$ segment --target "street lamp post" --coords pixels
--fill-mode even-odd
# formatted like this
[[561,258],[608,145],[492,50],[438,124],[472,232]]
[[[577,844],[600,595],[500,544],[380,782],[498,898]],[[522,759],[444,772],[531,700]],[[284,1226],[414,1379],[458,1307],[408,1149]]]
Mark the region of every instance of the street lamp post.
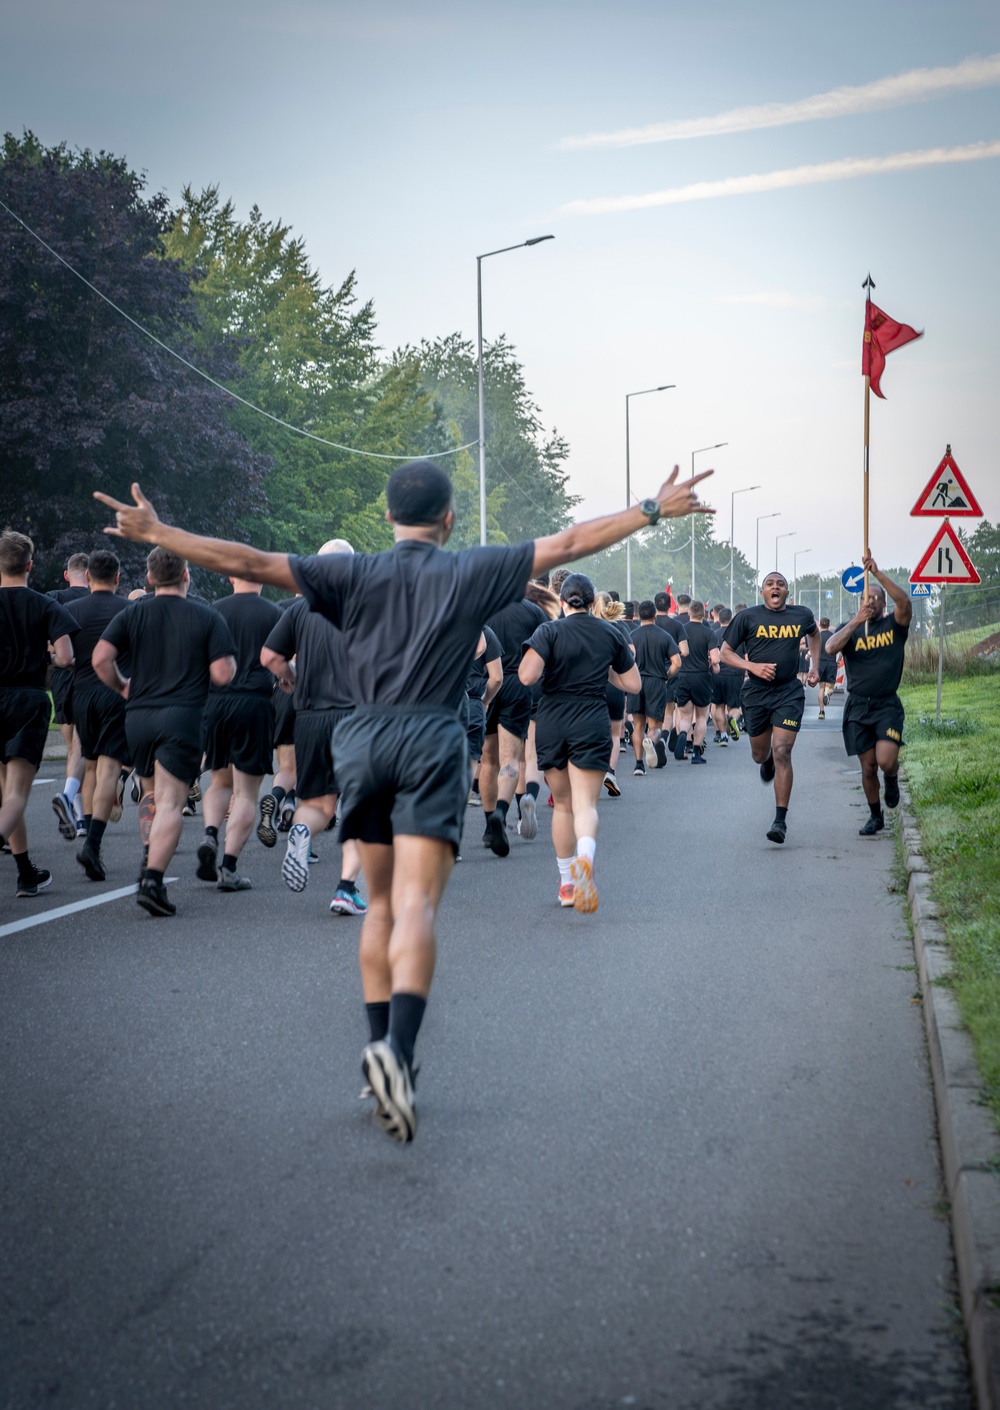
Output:
[[760,488],[760,486],[751,486],[731,492],[731,519],[730,542],[730,611],[733,611],[734,599],[734,502],[737,494],[754,491]]
[[[676,384],[665,384],[665,385],[647,389],[626,395],[626,509],[631,508],[630,467],[629,401],[633,397],[639,396],[674,388]],[[626,555],[626,599],[631,601],[632,593],[631,564],[631,557],[632,535],[625,539]]]
[[532,246],[555,238],[552,234],[539,237],[534,237],[518,244],[477,255],[477,315],[478,337],[478,421],[479,467],[480,529],[480,543],[486,545],[486,494],[484,384],[482,301],[482,261],[486,258],[520,248]]
[[779,540],[785,537],[796,536],[797,531],[789,531],[785,533],[777,535],[775,539],[775,572],[779,571],[778,554],[778,546]]
[[760,577],[759,570],[759,526],[762,520],[772,517],[780,517],[781,512],[777,511],[770,514],[757,517],[756,526],[755,565],[756,593],[759,598]]
[[796,551],[793,555],[793,602],[798,603],[797,586],[797,558],[812,551],[811,547],[806,549]]
[[[692,519],[691,552],[691,595],[693,600],[695,594],[695,548],[696,540],[694,519]],[[694,461],[697,454],[728,445],[730,443],[724,442],[693,450],[691,454],[691,469],[692,479],[694,476]]]

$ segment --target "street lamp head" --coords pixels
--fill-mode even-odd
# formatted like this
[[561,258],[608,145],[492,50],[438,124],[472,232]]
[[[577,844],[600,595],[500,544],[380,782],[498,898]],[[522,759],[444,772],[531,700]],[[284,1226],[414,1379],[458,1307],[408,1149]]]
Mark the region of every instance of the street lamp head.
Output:
[[664,384],[666,385],[659,386],[654,390],[658,391],[676,388],[676,384]]
[[529,239],[523,243],[527,246],[532,246],[545,241],[556,238],[550,234],[538,237],[534,237]]

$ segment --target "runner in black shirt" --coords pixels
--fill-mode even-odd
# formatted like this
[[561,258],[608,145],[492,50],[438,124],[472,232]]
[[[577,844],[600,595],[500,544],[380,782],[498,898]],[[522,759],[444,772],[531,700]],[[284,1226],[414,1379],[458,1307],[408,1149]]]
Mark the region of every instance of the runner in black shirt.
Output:
[[299,591],[346,634],[356,712],[338,726],[334,743],[342,787],[342,833],[360,838],[370,901],[361,936],[361,966],[372,1039],[362,1063],[375,1097],[377,1123],[397,1140],[412,1140],[416,1126],[412,1081],[413,1051],[434,969],[435,919],[460,840],[468,788],[467,771],[455,766],[467,748],[459,710],[483,623],[502,607],[521,600],[529,577],[599,551],[662,518],[708,511],[694,495],[702,474],[678,485],[676,468],[654,500],[523,545],[476,548],[453,554],[443,551],[456,520],[450,478],[432,462],[415,461],[393,472],[385,490],[396,546],[384,554],[300,559],[200,537],[160,523],[138,486],[132,485],[134,508],[98,492],[96,497],[115,512],[116,527],[108,532],[140,541],[160,543],[212,570]]
[[46,744],[51,708],[45,682],[49,661],[46,643],[52,642],[54,660],[59,667],[71,668],[74,658],[72,639],[78,626],[63,606],[27,587],[34,546],[28,536],[6,529],[0,536],[0,846],[9,843],[18,871],[17,897],[32,898],[51,883],[51,873],[33,866],[28,855],[24,813]]
[[[677,643],[683,661],[688,652],[686,624],[690,619],[686,615],[683,621],[679,616],[672,615],[673,600],[670,593],[661,591],[654,596],[654,603],[656,607],[655,625],[672,636]],[[663,752],[673,753],[677,738],[677,675],[667,679],[665,711],[661,728],[668,738]]]
[[768,840],[783,844],[787,830],[787,812],[793,780],[791,754],[804,709],[804,688],[797,678],[800,636],[808,637],[811,659],[808,682],[812,687],[818,679],[820,635],[812,612],[804,606],[788,605],[788,582],[777,570],[766,577],[761,586],[762,604],[742,611],[728,624],[720,653],[721,664],[747,670],[748,678],[742,689],[742,708],[754,760],[759,764],[762,782],[774,781],[776,816],[767,833]]
[[[899,801],[898,768],[905,712],[898,694],[913,607],[906,591],[879,570],[869,553],[862,565],[880,586],[872,586],[855,617],[827,639],[825,651],[835,662],[837,651],[843,654],[848,694],[843,716],[843,734],[848,755],[857,755],[862,769],[862,782],[871,815],[859,832],[864,836],[874,835],[884,828],[878,771],[884,771],[886,807],[895,808]],[[893,599],[894,611],[886,616],[886,593]]]
[[676,761],[684,761],[689,734],[692,748],[691,764],[705,764],[704,741],[709,707],[712,699],[712,670],[718,663],[712,630],[704,620],[704,604],[693,600],[690,605],[690,617],[686,628],[687,652],[683,657],[676,682],[677,732],[674,754]]
[[655,606],[652,600],[643,600],[639,605],[640,628],[633,635],[635,662],[641,674],[641,689],[629,695],[627,704],[633,719],[632,745],[635,757],[634,775],[643,776],[647,769],[663,768],[666,763],[666,748],[661,736],[666,703],[667,682],[680,670],[682,658],[678,644],[673,637],[655,626]]
[[[85,770],[79,735],[74,726],[70,696],[74,680],[74,671],[53,664],[49,681],[55,721],[60,730],[66,750],[65,782],[63,790],[51,800],[61,834],[67,841],[86,836],[83,802],[81,794]],[[75,552],[68,560],[63,575],[68,586],[45,594],[66,608],[74,601],[86,600],[90,592],[87,576],[89,555]]]
[[494,632],[487,626],[483,630],[474,661],[466,682],[467,708],[467,746],[472,767],[474,796],[478,799],[478,789],[474,787],[478,779],[485,735],[487,708],[502,685],[502,648]]
[[713,716],[715,725],[716,741],[720,746],[727,746],[730,738],[738,742],[740,734],[737,718],[740,712],[740,699],[745,671],[721,663],[719,655],[726,628],[733,619],[733,613],[723,605],[719,610],[719,624],[715,631],[712,644],[716,654],[717,668],[713,670]]
[[832,635],[830,618],[825,616],[820,618],[822,653],[820,664],[818,689],[819,697],[818,719],[824,719],[826,707],[830,700],[836,685],[837,673],[836,652],[832,656],[826,651],[827,643]]
[[[154,549],[147,558],[147,571],[156,593],[152,602],[136,601],[112,619],[93,652],[92,665],[99,679],[126,699],[126,734],[131,758],[144,789],[140,805],[140,838],[147,853],[136,901],[153,916],[173,915],[177,909],[168,897],[163,877],[180,839],[184,808],[190,788],[199,774],[203,750],[203,714],[210,684],[226,685],[236,672],[235,647],[222,616],[206,605],[184,601],[190,579],[186,560],[162,547]],[[131,674],[127,681],[118,669],[117,658],[128,652]]]
[[519,680],[518,671],[525,642],[536,628],[548,619],[543,609],[525,597],[493,614],[487,623],[502,645],[503,682],[488,711],[479,780],[479,790],[485,814],[484,844],[499,856],[506,857],[511,849],[506,834],[507,811],[514,797],[531,719],[531,691]]
[[102,683],[93,670],[92,654],[110,621],[129,606],[126,599],[117,595],[121,565],[115,554],[102,549],[91,555],[88,571],[90,591],[87,597],[70,603],[67,609],[81,627],[75,639],[76,662],[71,694],[73,718],[86,770],[82,792],[87,828],[85,840],[75,857],[91,881],[106,880],[107,872],[100,854],[104,833],[116,807],[120,808],[123,780],[122,769],[130,758],[125,731],[125,706],[121,696]]
[[[609,678],[605,691],[610,721],[612,745],[609,766],[605,776],[604,785],[609,795],[613,797],[622,796],[616,777],[616,769],[622,741],[622,730],[626,713],[627,695],[625,691],[612,683]],[[632,635],[623,619],[624,605],[605,591],[596,594],[593,612],[595,616],[612,624],[628,647],[634,661],[635,650]]]

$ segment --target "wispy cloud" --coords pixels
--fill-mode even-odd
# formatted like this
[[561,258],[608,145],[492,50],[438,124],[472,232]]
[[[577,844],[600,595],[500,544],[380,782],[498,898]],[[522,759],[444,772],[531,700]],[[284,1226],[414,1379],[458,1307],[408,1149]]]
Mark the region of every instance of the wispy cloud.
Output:
[[753,194],[861,177],[1000,157],[1000,140],[955,147],[940,147],[873,158],[847,158],[832,162],[687,185],[643,194],[577,200],[562,205],[557,213],[565,215],[593,215],[638,210],[673,204],[747,194]]
[[1000,83],[1000,53],[982,58],[970,58],[950,67],[917,69],[854,87],[844,87],[789,103],[770,103],[730,110],[714,116],[668,122],[611,132],[564,138],[556,145],[562,149],[596,149],[617,148],[733,133],[853,115],[926,101],[951,92],[987,87]]
[[775,290],[743,294],[718,295],[717,302],[729,305],[739,305],[780,309],[815,310],[823,307],[825,301],[819,296],[798,295],[782,290]]

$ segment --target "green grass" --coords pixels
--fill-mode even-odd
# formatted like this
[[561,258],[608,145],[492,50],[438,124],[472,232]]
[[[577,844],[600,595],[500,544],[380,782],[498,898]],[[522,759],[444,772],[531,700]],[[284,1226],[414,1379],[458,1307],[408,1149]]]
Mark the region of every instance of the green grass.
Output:
[[1000,1125],[1000,679],[993,677],[944,678],[941,727],[935,724],[936,686],[906,686],[900,691],[906,710],[904,761],[909,787],[932,877],[933,888],[955,967],[954,990],[962,1018],[971,1034],[993,1112]]
[[946,632],[946,647],[956,651],[967,651],[973,649],[978,643],[987,639],[1000,631],[1000,621],[980,627],[968,628],[952,632]]

